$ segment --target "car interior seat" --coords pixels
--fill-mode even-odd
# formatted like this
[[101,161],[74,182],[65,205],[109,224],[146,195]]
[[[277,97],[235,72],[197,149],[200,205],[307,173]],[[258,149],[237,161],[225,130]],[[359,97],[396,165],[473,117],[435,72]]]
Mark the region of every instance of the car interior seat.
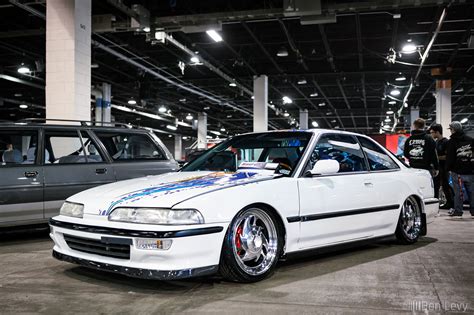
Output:
[[23,158],[21,153],[19,150],[15,149],[11,150],[9,150],[4,152],[2,158],[2,159],[4,163],[13,164],[20,164],[23,162]]

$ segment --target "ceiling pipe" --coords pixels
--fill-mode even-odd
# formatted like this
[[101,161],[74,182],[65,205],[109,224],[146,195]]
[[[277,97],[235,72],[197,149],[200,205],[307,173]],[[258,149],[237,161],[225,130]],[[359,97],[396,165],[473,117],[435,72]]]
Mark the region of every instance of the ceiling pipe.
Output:
[[447,14],[447,9],[449,6],[444,8],[439,19],[437,27],[421,58],[421,62],[415,76],[411,81],[409,88],[402,101],[402,105],[400,107],[397,112],[396,118],[393,126],[391,132],[395,132],[396,127],[398,123],[398,119],[401,115],[409,96],[414,86],[414,82],[417,82],[418,78],[420,74],[431,49],[441,29],[444,20]]
[[44,90],[46,86],[37,84],[24,80],[8,75],[2,74],[0,74],[0,79],[2,79],[17,83],[18,83],[29,86]]

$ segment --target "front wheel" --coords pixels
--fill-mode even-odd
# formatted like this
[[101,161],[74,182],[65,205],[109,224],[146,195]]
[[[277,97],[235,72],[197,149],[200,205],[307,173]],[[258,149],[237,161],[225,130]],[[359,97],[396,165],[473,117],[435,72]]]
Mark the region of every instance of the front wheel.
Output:
[[221,275],[228,280],[239,282],[254,282],[259,281],[270,275],[273,271],[276,265],[282,250],[282,231],[278,224],[274,214],[259,208],[249,208],[241,211],[233,220],[229,227],[225,237],[221,255],[220,270]]
[[414,197],[408,197],[402,206],[400,214],[398,223],[395,234],[398,241],[402,244],[412,244],[417,242],[422,230],[422,217],[421,210],[420,206],[417,201]]

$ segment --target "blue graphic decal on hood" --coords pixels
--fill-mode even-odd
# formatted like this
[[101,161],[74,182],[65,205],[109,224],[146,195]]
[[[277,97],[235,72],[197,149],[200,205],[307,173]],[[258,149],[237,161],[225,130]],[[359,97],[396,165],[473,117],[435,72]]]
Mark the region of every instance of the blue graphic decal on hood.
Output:
[[[99,215],[108,215],[116,206],[125,202],[135,202],[145,197],[161,193],[168,194],[179,192],[183,190],[208,187],[211,186],[226,186],[233,183],[237,184],[238,181],[253,177],[259,173],[247,172],[229,173],[221,172],[217,172],[201,176],[188,178],[183,180],[164,184],[148,188],[142,189],[123,195],[117,200],[111,203],[107,210],[99,210]],[[159,196],[153,196],[154,199]]]

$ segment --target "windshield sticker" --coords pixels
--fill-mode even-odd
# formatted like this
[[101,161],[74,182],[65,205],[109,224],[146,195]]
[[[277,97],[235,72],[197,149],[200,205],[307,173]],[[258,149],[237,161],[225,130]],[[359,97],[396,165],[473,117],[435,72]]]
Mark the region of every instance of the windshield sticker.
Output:
[[183,180],[170,183],[166,183],[156,186],[139,190],[123,195],[117,200],[111,203],[107,210],[100,210],[98,215],[107,215],[118,205],[125,203],[132,203],[144,198],[142,197],[152,196],[152,198],[156,198],[160,196],[160,194],[170,194],[189,189],[205,188],[211,186],[227,186],[237,184],[241,181],[245,182],[246,179],[251,178],[259,173],[245,172],[230,173],[220,172],[216,172],[207,175],[188,178]]

